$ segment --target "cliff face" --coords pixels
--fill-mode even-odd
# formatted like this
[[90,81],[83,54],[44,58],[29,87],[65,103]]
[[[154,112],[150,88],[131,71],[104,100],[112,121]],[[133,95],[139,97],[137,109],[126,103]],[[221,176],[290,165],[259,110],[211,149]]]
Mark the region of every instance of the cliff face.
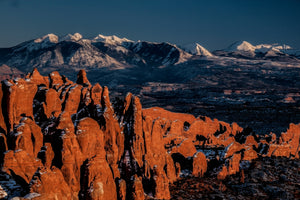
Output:
[[[286,133],[282,133],[277,139],[275,135],[257,136],[247,129],[240,128],[236,123],[230,124],[206,117],[196,117],[188,114],[173,113],[157,107],[143,110],[139,98],[129,93],[124,99],[111,103],[108,87],[102,87],[98,84],[92,86],[88,80],[85,71],[80,70],[76,84],[56,72],[50,73],[49,77],[42,77],[36,69],[24,79],[6,80],[0,86],[0,164],[2,173],[9,181],[0,183],[9,196],[30,196],[36,199],[143,199],[147,196],[157,199],[170,199],[169,185],[187,172],[198,177],[204,176],[209,167],[215,167],[217,178],[221,180],[240,171],[242,163],[248,162],[259,157],[283,156],[292,159],[299,159],[299,151],[300,125],[291,124]],[[19,193],[10,191],[9,185],[10,181],[19,186]]]

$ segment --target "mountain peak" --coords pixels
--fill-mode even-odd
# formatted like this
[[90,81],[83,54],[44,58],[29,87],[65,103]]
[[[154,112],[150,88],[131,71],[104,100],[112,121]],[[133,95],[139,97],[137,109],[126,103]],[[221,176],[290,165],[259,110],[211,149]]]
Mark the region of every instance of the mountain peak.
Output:
[[63,37],[62,38],[60,41],[78,41],[84,37],[79,33],[74,33],[76,34],[71,35],[73,34],[68,34]]
[[229,46],[226,50],[227,51],[233,52],[234,51],[255,51],[256,48],[253,45],[246,41],[239,41],[237,42],[236,42]]
[[197,43],[193,43],[191,44],[186,45],[182,48],[186,51],[192,54],[196,55],[205,56],[210,57],[208,56],[213,56],[209,51],[199,44]]
[[105,36],[101,34],[97,35],[94,39],[95,42],[103,42],[111,44],[122,44],[124,42],[134,42],[126,38],[119,38],[118,36],[114,35],[109,36]]
[[49,33],[51,34],[48,34],[42,37],[38,38],[33,41],[36,43],[48,42],[53,43],[58,43],[58,36],[55,35],[55,34]]

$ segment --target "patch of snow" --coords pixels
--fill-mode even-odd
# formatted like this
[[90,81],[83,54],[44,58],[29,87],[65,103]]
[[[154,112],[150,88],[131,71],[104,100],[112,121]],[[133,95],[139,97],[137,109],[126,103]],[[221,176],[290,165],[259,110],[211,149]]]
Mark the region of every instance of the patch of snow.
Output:
[[8,195],[5,190],[1,187],[1,184],[0,187],[0,199],[5,198],[7,195],[8,197]]
[[13,84],[7,80],[5,80],[3,81],[5,85],[9,87],[13,86]]
[[37,197],[42,196],[38,193],[30,193],[25,196],[23,197],[26,199],[33,199]]
[[192,170],[185,169],[183,170],[181,170],[180,175],[179,173],[180,177],[186,177],[190,176],[192,172],[190,171]]
[[24,133],[20,131],[16,133],[13,135],[16,136],[23,134]]

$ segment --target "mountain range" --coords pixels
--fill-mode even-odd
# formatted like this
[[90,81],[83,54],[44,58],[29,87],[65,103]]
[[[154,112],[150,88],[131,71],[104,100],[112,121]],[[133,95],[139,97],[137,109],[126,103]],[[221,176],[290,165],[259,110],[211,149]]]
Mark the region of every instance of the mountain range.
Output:
[[228,57],[265,60],[299,62],[300,52],[286,45],[264,44],[254,46],[246,41],[237,42],[222,50],[210,52],[198,43],[181,46],[165,42],[160,43],[143,41],[134,41],[124,38],[120,38],[116,36],[105,36],[100,34],[94,38],[86,39],[78,33],[59,37],[53,34],[48,34],[43,37],[24,42],[16,46],[9,48],[0,48],[0,65],[6,64],[7,66],[14,67],[22,71],[30,71],[34,67],[42,69],[42,73],[47,68],[47,73],[55,68],[80,69],[78,68],[93,69],[106,67],[110,69],[123,69],[137,66],[146,67],[161,67],[171,65],[175,65],[192,60],[199,59],[199,57],[215,57],[215,59],[221,59],[218,57]]

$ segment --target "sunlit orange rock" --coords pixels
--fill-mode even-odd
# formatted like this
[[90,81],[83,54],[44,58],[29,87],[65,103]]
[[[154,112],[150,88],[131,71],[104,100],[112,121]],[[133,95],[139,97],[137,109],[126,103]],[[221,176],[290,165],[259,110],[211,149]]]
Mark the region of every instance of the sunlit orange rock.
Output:
[[37,91],[37,86],[33,81],[21,79],[19,79],[15,82],[11,80],[6,80],[4,81],[4,85],[2,85],[4,92],[6,111],[5,113],[7,117],[7,128],[11,131],[13,130],[13,126],[18,123],[21,118],[25,116],[30,117],[33,119],[33,111],[32,107],[33,103],[33,100]]
[[50,118],[51,116],[58,117],[61,111],[62,107],[61,105],[62,103],[59,97],[59,95],[56,90],[55,90],[51,88],[47,91],[46,90],[45,99],[45,103],[43,104],[44,112],[47,118]]
[[55,72],[51,72],[49,75],[50,81],[50,88],[52,88],[56,90],[58,90],[64,83],[62,78],[58,72],[57,71],[53,71]]
[[192,174],[197,177],[202,177],[207,170],[207,164],[206,157],[202,152],[198,152],[194,155],[193,160],[193,170]]
[[26,76],[25,79],[31,79],[29,80],[33,82],[37,85],[43,85],[47,87],[49,87],[49,81],[48,77],[45,77],[41,75],[37,69],[38,68],[34,68],[33,71]]
[[88,79],[87,80],[87,75],[85,70],[81,70],[78,72],[77,79],[76,83],[84,86],[91,86],[91,85]]
[[232,143],[228,146],[227,147],[225,150],[226,153],[225,154],[224,158],[232,157],[231,156],[235,153],[242,150],[243,149],[244,149],[243,145],[241,145],[241,144],[237,142],[234,142]]
[[132,193],[130,198],[128,199],[137,200],[143,200],[145,199],[143,187],[142,182],[142,178],[137,176],[136,174],[133,179],[132,189]]
[[65,181],[63,175],[60,170],[54,167],[52,169],[40,167],[34,175],[31,182],[30,183],[30,193],[36,193],[40,195],[33,199],[43,200],[60,199],[64,200],[77,198],[76,196],[72,196],[72,193],[68,185]]
[[[7,129],[3,113],[2,107],[1,105],[0,107],[0,133],[2,133],[6,134]],[[3,98],[2,84],[0,82],[0,101],[2,106],[2,104],[3,100],[5,103],[5,100]]]
[[248,147],[256,146],[254,147],[258,148],[258,144],[252,135],[250,135],[246,137],[246,140],[244,144],[246,146],[250,146]]

